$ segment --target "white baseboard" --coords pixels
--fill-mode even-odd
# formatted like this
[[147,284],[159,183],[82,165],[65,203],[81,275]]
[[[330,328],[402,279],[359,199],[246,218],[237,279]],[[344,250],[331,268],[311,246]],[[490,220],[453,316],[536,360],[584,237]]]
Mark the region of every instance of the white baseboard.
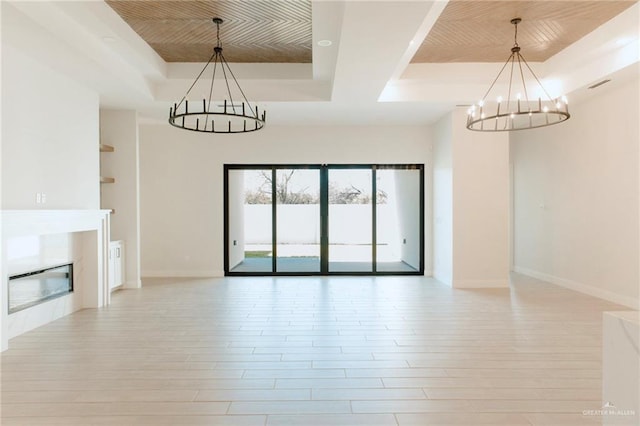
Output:
[[141,275],[145,278],[170,278],[174,277],[179,278],[197,278],[220,277],[224,276],[224,271],[210,270],[195,271],[175,270],[151,270],[147,271],[142,271]]
[[558,277],[523,267],[514,266],[513,271],[525,275],[563,287],[572,290],[611,302],[629,307],[636,310],[640,310],[640,300],[636,298],[620,295],[616,293],[589,285]]
[[484,280],[467,280],[453,279],[452,286],[454,288],[509,288],[509,279]]

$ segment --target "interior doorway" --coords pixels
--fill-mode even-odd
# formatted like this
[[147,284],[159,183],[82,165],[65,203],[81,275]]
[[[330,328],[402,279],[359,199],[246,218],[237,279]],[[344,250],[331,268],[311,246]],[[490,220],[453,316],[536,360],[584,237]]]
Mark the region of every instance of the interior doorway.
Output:
[[410,274],[424,274],[424,166],[420,164],[396,165],[225,165],[224,173],[225,197],[225,275],[251,275]]

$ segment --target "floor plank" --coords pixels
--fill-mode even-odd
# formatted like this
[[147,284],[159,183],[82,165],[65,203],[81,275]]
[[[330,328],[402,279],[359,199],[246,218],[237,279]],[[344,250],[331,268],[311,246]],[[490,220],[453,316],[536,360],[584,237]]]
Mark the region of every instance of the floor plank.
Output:
[[83,310],[10,340],[10,349],[1,354],[1,424],[5,425],[84,424],[109,425],[359,425],[457,424],[528,425],[599,424],[603,419],[583,416],[583,411],[599,409],[601,392],[602,312],[626,308],[515,274],[510,289],[454,290],[426,277],[309,277],[186,279],[145,279],[143,289],[117,291],[109,308]]

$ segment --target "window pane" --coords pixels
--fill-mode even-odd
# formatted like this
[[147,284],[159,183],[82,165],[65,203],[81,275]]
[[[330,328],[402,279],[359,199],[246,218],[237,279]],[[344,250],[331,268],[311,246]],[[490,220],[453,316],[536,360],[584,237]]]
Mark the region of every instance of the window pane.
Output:
[[320,272],[320,181],[319,170],[299,169],[276,169],[277,232],[277,272]]
[[377,217],[376,233],[377,239],[377,261],[376,270],[382,272],[414,272],[420,269],[420,170],[388,169],[383,169],[376,172],[377,178],[377,209],[376,213]]
[[368,169],[330,169],[328,186],[329,198],[329,245],[328,249],[329,257],[329,272],[372,272],[372,171]]
[[272,261],[273,257],[272,248],[272,209],[271,170],[265,169],[263,170],[229,170],[228,180],[229,186],[229,271],[234,272],[271,272],[273,268]]

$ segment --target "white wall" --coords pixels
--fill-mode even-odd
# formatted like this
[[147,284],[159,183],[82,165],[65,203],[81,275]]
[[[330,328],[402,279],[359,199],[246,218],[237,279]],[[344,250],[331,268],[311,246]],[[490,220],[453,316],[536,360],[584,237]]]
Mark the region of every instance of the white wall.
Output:
[[434,263],[434,276],[442,282],[455,287],[509,287],[509,256],[508,233],[509,203],[509,141],[507,133],[484,133],[469,131],[466,127],[466,110],[458,108],[440,120],[434,127]]
[[560,125],[514,134],[511,145],[513,151],[515,198],[514,202],[515,250],[514,258],[515,270],[561,285],[638,309],[639,265],[639,159],[638,99],[639,87],[637,78],[617,87],[602,86],[600,93],[578,105],[571,105],[571,119]]
[[141,287],[140,270],[140,238],[139,165],[138,121],[136,112],[129,110],[100,110],[100,142],[114,147],[114,152],[101,152],[101,175],[115,178],[115,183],[101,184],[101,203],[103,209],[112,209],[116,212],[111,216],[111,239],[125,241],[125,280],[124,287],[131,288]]
[[433,132],[433,243],[433,274],[436,279],[447,285],[452,285],[453,255],[453,209],[452,198],[453,194],[452,177],[452,137],[453,127],[451,114],[447,114],[433,126]]
[[[79,308],[103,306],[109,299],[104,293],[103,256],[103,235],[108,227],[108,220],[97,210],[100,206],[99,175],[99,97],[95,92],[86,88],[64,74],[49,67],[51,56],[35,54],[29,47],[42,45],[37,41],[52,36],[5,2],[0,5],[2,34],[1,119],[1,168],[2,245],[6,246],[9,236],[41,236],[34,230],[47,228],[46,233],[68,233],[73,243],[68,260],[73,260],[76,279],[74,293],[19,312],[8,316],[6,308],[7,274],[22,261],[4,247],[2,251],[2,290],[0,294],[0,349],[6,349],[8,338],[58,318]],[[46,252],[35,259],[41,266],[48,262]],[[44,194],[43,202],[37,204],[36,193]],[[90,226],[82,220],[86,215],[90,216]]]
[[[99,209],[98,98],[97,94],[77,84],[67,77],[56,72],[12,46],[11,41],[16,35],[3,29],[2,46],[2,205],[2,209]],[[46,203],[36,203],[36,193],[46,193]]]
[[509,228],[509,132],[476,132],[468,130],[465,126],[467,115],[465,108],[457,108],[453,113],[453,143],[452,148],[453,182],[453,281],[454,287],[509,287],[509,246],[508,242]]
[[[141,190],[142,276],[214,276],[223,274],[223,164],[380,163],[425,163],[427,169],[425,175],[430,176],[430,138],[428,129],[421,127],[283,127],[269,126],[256,134],[212,135],[181,131],[163,123],[142,125],[140,129]],[[426,251],[426,270],[430,271],[431,250],[427,243]],[[430,216],[424,222],[430,224]],[[425,241],[432,240],[428,234]]]

